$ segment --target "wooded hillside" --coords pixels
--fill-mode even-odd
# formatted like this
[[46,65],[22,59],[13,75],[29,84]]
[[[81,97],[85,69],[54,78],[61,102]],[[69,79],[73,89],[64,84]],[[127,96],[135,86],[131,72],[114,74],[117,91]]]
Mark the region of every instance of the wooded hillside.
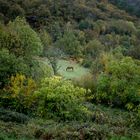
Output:
[[0,139],[5,140],[14,139],[37,140],[35,139],[50,140],[54,139],[83,140],[107,140],[140,140],[140,57],[140,4],[139,0],[64,0],[0,0]]

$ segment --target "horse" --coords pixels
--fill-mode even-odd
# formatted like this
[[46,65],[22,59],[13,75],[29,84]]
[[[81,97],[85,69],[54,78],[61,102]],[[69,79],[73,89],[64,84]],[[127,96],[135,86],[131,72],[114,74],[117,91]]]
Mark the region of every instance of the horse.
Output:
[[66,71],[70,70],[74,71],[74,67],[70,66],[69,65],[66,69]]

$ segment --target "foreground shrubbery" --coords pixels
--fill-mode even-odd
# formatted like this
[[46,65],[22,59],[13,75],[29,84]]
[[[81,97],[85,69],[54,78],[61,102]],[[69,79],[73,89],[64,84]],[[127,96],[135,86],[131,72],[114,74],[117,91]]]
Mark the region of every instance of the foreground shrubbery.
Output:
[[127,108],[128,110],[132,110],[137,108],[136,107],[140,104],[140,92],[139,94],[140,86],[140,68],[139,64],[135,62],[136,61],[129,57],[127,57],[119,56],[119,57],[111,55],[103,55],[100,61],[102,65],[103,70],[98,76],[97,80],[96,93],[94,96],[97,102],[101,102],[124,108]]
[[0,108],[0,120],[6,122],[12,122],[19,123],[23,124],[29,121],[29,117],[24,114],[16,112],[15,112],[8,110],[3,109],[5,108]]
[[78,119],[83,120],[86,116],[85,114],[87,110],[82,104],[85,96],[86,90],[82,88],[76,87],[72,84],[72,82],[64,80],[59,77],[46,78],[41,82],[40,86],[37,87],[35,82],[32,78],[27,78],[23,75],[17,74],[14,78],[14,76],[11,77],[11,81],[9,86],[5,90],[4,88],[3,93],[0,94],[0,105],[3,107],[10,108],[16,110],[16,111],[28,114],[33,114],[41,117],[50,118],[55,118],[65,120],[76,120]]
[[[38,139],[42,140],[47,139],[47,140],[56,139],[56,140],[63,139],[68,139],[77,140],[86,139],[93,140],[91,139],[112,140],[139,140],[140,138],[139,130],[139,126],[133,125],[137,122],[135,114],[131,112],[131,113],[123,110],[110,108],[102,106],[92,105],[94,104],[88,104],[89,107],[90,105],[90,109],[94,114],[93,119],[89,121],[90,120],[88,120],[84,122],[78,121],[74,121],[60,122],[52,120],[53,119],[49,120],[38,118],[33,118],[35,119],[28,118],[24,115],[22,113],[18,113],[1,109],[0,110],[0,117],[5,120],[4,121],[0,120],[0,139],[14,139],[12,140],[18,139],[18,140],[22,139],[34,140]],[[7,122],[5,121],[7,118]],[[12,122],[9,121],[12,120]]]
[[84,118],[84,114],[83,113],[85,108],[82,105],[83,100],[84,102],[84,97],[86,92],[83,88],[75,87],[74,86],[70,81],[66,81],[62,79],[60,78],[62,77],[53,77],[51,78],[47,78],[43,80],[39,89],[34,93],[36,98],[37,98],[38,107],[37,110],[37,114],[42,117],[47,117],[52,118],[58,117],[62,119],[62,120],[73,119],[73,120],[78,119],[82,119]]

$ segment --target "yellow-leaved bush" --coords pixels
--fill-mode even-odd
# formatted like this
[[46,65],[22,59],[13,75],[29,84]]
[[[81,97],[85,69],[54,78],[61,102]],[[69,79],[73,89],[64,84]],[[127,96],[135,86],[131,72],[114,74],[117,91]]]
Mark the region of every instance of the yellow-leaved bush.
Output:
[[25,92],[23,93],[27,96],[31,95],[30,94],[36,86],[35,81],[34,80],[30,78],[26,78],[26,77],[27,76],[18,74],[14,77],[13,75],[11,78],[11,84],[10,89],[12,93],[13,98],[14,97],[17,97],[20,93],[21,92]]
[[11,77],[10,80],[10,84],[8,88],[8,89],[5,90],[9,93],[2,96],[4,100],[5,99],[8,102],[7,107],[9,106],[9,107],[14,109],[15,110],[20,112],[27,113],[33,105],[35,100],[35,99],[34,95],[33,97],[34,91],[36,88],[37,87],[35,82],[32,78],[28,78],[24,75],[20,74],[16,74],[16,75]]

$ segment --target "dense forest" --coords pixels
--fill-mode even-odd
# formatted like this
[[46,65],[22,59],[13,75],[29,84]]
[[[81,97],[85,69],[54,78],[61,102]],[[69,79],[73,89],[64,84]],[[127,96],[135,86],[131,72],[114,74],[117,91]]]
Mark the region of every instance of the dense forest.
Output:
[[23,0],[0,0],[0,140],[51,140],[56,139],[61,140],[65,139],[72,140],[140,140],[140,0]]

